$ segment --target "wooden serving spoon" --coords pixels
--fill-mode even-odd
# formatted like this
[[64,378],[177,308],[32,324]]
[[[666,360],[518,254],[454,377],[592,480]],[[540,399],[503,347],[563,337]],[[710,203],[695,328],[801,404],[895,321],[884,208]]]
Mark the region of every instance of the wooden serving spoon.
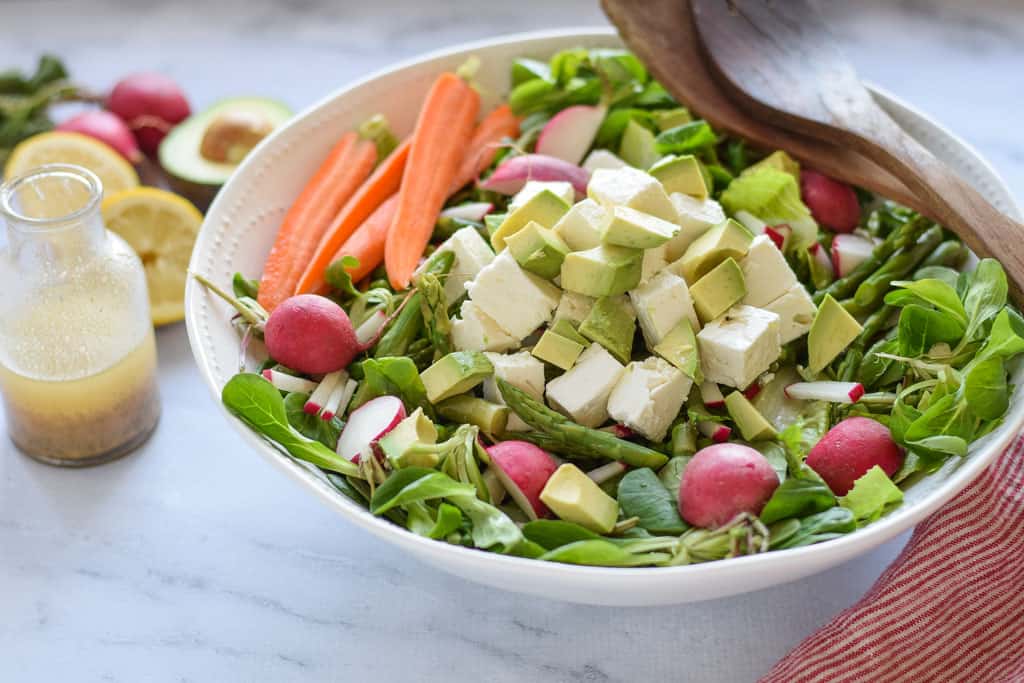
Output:
[[1024,226],[999,212],[978,192],[909,135],[879,107],[841,54],[820,15],[808,0],[691,0],[693,14],[709,65],[729,97],[752,115],[794,133],[835,143],[888,169],[925,204],[923,212],[955,232],[977,255],[999,258],[1007,273],[1014,299],[1020,304],[1024,287]]
[[930,206],[921,201],[890,173],[848,148],[781,129],[737,106],[716,81],[706,66],[693,16],[684,0],[602,0],[602,7],[629,47],[643,60],[660,83],[676,98],[719,130],[733,134],[767,150],[784,149],[800,161],[830,176],[867,189],[928,215]]

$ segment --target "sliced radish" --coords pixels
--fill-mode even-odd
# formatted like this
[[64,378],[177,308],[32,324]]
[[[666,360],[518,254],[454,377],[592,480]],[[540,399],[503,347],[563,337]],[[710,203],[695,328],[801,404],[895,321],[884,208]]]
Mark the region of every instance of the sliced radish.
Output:
[[489,202],[470,202],[445,209],[440,212],[440,217],[479,222],[482,221],[485,216],[493,211],[494,205]]
[[620,423],[600,428],[601,430],[612,434],[618,438],[623,439],[628,439],[636,436],[636,432],[627,425]]
[[555,460],[544,450],[531,443],[512,440],[497,443],[486,449],[492,461],[492,467],[504,487],[520,509],[532,520],[548,515],[548,509],[540,499],[540,495],[547,482],[558,466]]
[[326,421],[330,421],[337,415],[343,413],[352,397],[358,385],[355,380],[349,379],[345,383],[340,383],[332,392],[325,405],[321,414],[321,418]]
[[618,461],[613,461],[598,467],[588,472],[587,476],[599,485],[604,483],[625,472],[628,468],[626,465]]
[[747,211],[739,210],[733,216],[751,232],[756,235],[765,232],[765,228],[769,227],[767,223]]
[[328,401],[331,395],[338,387],[343,385],[348,376],[345,371],[340,370],[326,374],[317,387],[309,396],[304,406],[304,412],[313,415],[320,413]]
[[590,175],[588,171],[578,166],[557,158],[540,154],[525,154],[505,159],[488,178],[480,183],[480,188],[506,195],[515,195],[529,180],[546,181],[565,181],[573,184],[578,200],[586,195],[586,190]]
[[605,117],[606,111],[604,106],[576,105],[562,110],[548,121],[540,132],[535,149],[537,153],[557,158],[578,166],[592,145],[595,137]]
[[352,412],[340,436],[337,446],[337,453],[348,460],[353,461],[364,452],[369,452],[372,444],[386,434],[407,416],[402,400],[392,396],[380,396],[367,402]]
[[838,234],[833,237],[832,244],[832,259],[835,271],[839,277],[845,277],[859,265],[870,257],[876,245],[872,239],[853,234]]
[[290,393],[298,392],[303,393],[313,393],[317,387],[317,383],[298,377],[272,369],[263,370],[262,376],[272,383],[278,390]]
[[360,345],[365,345],[378,334],[386,322],[388,318],[384,311],[378,309],[358,327],[355,332],[357,341]]
[[704,405],[709,408],[719,408],[725,406],[724,396],[716,383],[705,381],[699,387],[699,391]]
[[785,224],[781,224],[776,226],[765,226],[763,233],[769,237],[774,242],[778,249],[784,250],[786,243],[792,232],[791,228]]
[[787,397],[797,400],[816,400],[848,404],[855,403],[864,395],[865,390],[862,384],[858,382],[820,381],[813,382],[800,382],[789,385],[784,389]]
[[742,392],[745,397],[749,400],[753,400],[760,392],[762,388],[761,384],[759,382],[755,381]]
[[700,421],[697,426],[699,431],[706,437],[711,439],[717,443],[727,442],[730,437],[732,430],[730,427],[714,421]]
[[830,273],[833,278],[835,275],[835,271],[831,260],[827,250],[822,247],[820,243],[814,242],[808,249],[812,257],[820,268],[825,272]]

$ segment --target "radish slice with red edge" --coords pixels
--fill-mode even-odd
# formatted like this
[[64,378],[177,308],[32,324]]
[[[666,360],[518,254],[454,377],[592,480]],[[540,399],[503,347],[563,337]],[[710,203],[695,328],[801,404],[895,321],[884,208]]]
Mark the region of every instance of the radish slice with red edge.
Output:
[[596,483],[600,485],[623,473],[628,469],[626,465],[617,461],[613,461],[587,472],[587,476]]
[[788,225],[781,225],[777,226],[765,226],[763,233],[770,238],[779,250],[784,250],[787,241],[792,232]]
[[326,374],[316,388],[309,396],[305,404],[303,409],[305,413],[313,415],[320,413],[324,406],[328,401],[333,391],[342,384],[347,378],[347,372],[339,370]]
[[387,395],[372,399],[353,411],[340,435],[336,450],[339,455],[351,461],[363,453],[368,452],[373,444],[387,433],[406,417],[406,412],[402,401],[396,397]]
[[724,396],[716,383],[705,381],[699,387],[699,391],[704,405],[709,408],[719,408],[725,406]]
[[313,393],[317,387],[317,383],[279,371],[272,369],[267,369],[263,371],[262,376],[273,384],[278,390],[290,393],[300,392],[301,393]]
[[697,426],[699,431],[706,437],[711,439],[717,443],[725,442],[731,437],[732,428],[717,422],[708,420],[709,421],[700,421]]
[[753,400],[760,392],[762,387],[759,382],[755,381],[742,392],[745,397],[749,400]]
[[478,222],[482,221],[485,216],[493,211],[494,205],[489,202],[469,202],[442,210],[440,213],[440,218],[448,218]]
[[513,195],[520,191],[528,181],[563,181],[572,183],[578,200],[585,196],[590,176],[589,172],[578,166],[557,158],[540,154],[525,154],[505,159],[488,178],[478,184],[483,189],[505,195]]
[[830,273],[834,278],[835,272],[831,259],[826,249],[823,248],[820,243],[814,242],[808,249],[809,252],[818,265],[826,272]]
[[837,277],[845,277],[871,256],[876,245],[871,239],[853,234],[838,234],[833,237],[832,244],[832,259]]
[[353,395],[358,383],[354,380],[348,379],[346,381],[339,383],[332,392],[326,402],[320,414],[321,418],[325,421],[329,421],[333,419],[335,415],[342,413]]
[[355,330],[356,340],[361,345],[365,345],[378,334],[387,320],[387,315],[381,310],[376,311]]
[[590,148],[605,117],[606,111],[604,106],[574,105],[560,111],[545,124],[539,135],[535,148],[536,153],[557,158],[575,165],[579,165]]
[[817,400],[835,403],[851,404],[856,402],[864,395],[865,390],[862,384],[858,382],[824,381],[801,382],[788,385],[784,390],[787,397],[798,400]]
[[505,489],[525,515],[532,520],[548,516],[549,511],[539,497],[547,482],[559,465],[547,452],[533,444],[523,441],[512,440],[496,443],[486,449],[492,463],[492,467]]
[[765,221],[744,210],[739,210],[734,214],[734,218],[747,228],[753,235],[761,234],[769,226]]

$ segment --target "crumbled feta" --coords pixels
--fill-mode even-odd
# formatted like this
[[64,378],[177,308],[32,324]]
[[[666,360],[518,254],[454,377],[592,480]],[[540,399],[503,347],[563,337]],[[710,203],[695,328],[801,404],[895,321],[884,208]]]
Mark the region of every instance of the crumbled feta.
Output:
[[791,286],[784,294],[773,301],[763,306],[764,309],[777,314],[780,318],[780,335],[781,343],[785,344],[801,336],[809,331],[817,310],[815,304],[803,285],[798,282]]
[[580,424],[590,427],[597,427],[608,419],[607,404],[609,396],[623,370],[623,366],[606,350],[599,343],[592,343],[581,354],[573,368],[562,375],[548,382],[546,390],[547,399],[553,408],[561,412]]
[[[483,396],[487,401],[504,405],[505,402],[497,386],[496,378],[501,378],[538,400],[542,400],[545,384],[545,375],[543,363],[526,350],[512,354],[489,353],[485,354],[495,370],[492,376],[483,381]],[[506,431],[525,431],[530,429],[529,425],[510,410],[506,427]]]
[[554,315],[555,320],[563,318],[568,320],[578,326],[587,316],[592,308],[596,299],[576,292],[566,290],[563,291]]
[[[488,264],[494,259],[494,253],[477,229],[467,226],[456,231],[438,247],[437,252],[452,252],[454,256],[451,268],[447,277],[442,278],[444,294],[448,305],[455,304],[465,293],[465,284],[470,281]],[[426,259],[417,270],[417,274],[424,270]]]
[[608,413],[612,419],[624,424],[652,441],[661,441],[665,436],[669,427],[679,412],[691,388],[692,380],[660,357],[653,356],[641,361],[634,361],[627,366],[610,394],[608,402]]
[[523,205],[536,195],[545,190],[549,191],[570,205],[575,201],[575,191],[571,183],[564,181],[528,181],[520,191],[513,196],[508,205],[508,211],[510,212]]
[[668,265],[666,254],[667,245],[660,246],[644,250],[642,264],[641,284],[646,282]]
[[775,313],[745,305],[739,305],[732,308],[721,317],[705,325],[697,335],[702,370],[706,380],[741,389],[746,388],[777,359],[781,350],[780,317]]
[[471,300],[511,336],[521,341],[539,327],[549,321],[560,297],[561,291],[549,282],[522,269],[508,250],[503,250],[466,286]]
[[599,169],[594,172],[588,185],[588,196],[605,207],[623,206],[637,210],[674,223],[678,221],[678,214],[659,181],[645,172],[631,167],[618,169]]
[[747,291],[742,303],[757,307],[763,307],[784,294],[798,282],[782,253],[768,236],[762,234],[754,238],[746,255],[739,261]]
[[629,295],[648,348],[652,349],[684,318],[689,320],[693,329],[697,330],[700,326],[686,283],[681,277],[664,269],[646,283],[630,291]]
[[459,351],[501,351],[515,348],[519,345],[519,341],[508,334],[489,316],[480,310],[478,306],[471,301],[467,300],[462,303],[460,310],[460,318],[452,320],[451,332],[453,345]]
[[628,167],[627,163],[612,152],[602,149],[594,149],[586,158],[583,162],[582,167],[592,173],[599,169],[609,169],[613,170]]
[[675,192],[670,195],[670,200],[677,214],[676,222],[680,225],[680,232],[668,242],[667,247],[666,257],[670,262],[679,259],[694,240],[711,228],[727,219],[719,203],[710,198],[701,200],[682,193]]
[[573,251],[582,251],[598,246],[601,242],[602,227],[607,218],[607,213],[604,208],[592,199],[587,198],[574,205],[559,220],[552,228]]

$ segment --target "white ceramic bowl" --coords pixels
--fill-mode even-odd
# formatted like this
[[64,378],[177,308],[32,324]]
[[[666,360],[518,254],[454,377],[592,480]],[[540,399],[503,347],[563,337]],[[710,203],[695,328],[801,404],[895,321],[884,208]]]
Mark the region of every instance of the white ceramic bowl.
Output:
[[[472,550],[426,539],[374,516],[335,491],[319,474],[280,453],[225,410],[225,418],[257,453],[270,460],[349,521],[437,567],[473,581],[555,599],[602,605],[655,605],[695,601],[755,590],[801,578],[850,560],[913,526],[955,495],[1001,452],[1024,421],[1024,402],[1015,397],[1003,427],[974,444],[969,455],[908,488],[903,506],[883,519],[843,538],[813,546],[686,567],[625,569],[585,567],[535,561]],[[612,31],[585,29],[516,35],[448,49],[375,73],[324,98],[268,138],[250,155],[219,194],[205,219],[190,265],[227,288],[233,273],[258,274],[286,209],[327,152],[331,142],[374,113],[384,113],[398,133],[410,132],[423,96],[437,73],[457,68],[470,54],[482,59],[478,80],[489,106],[507,91],[510,60],[523,55],[546,58],[559,49],[575,46],[620,46],[620,40]],[[220,388],[237,369],[239,340],[229,321],[231,310],[191,281],[186,294],[188,331],[196,361],[219,405]],[[915,137],[950,164],[1002,210],[1019,218],[1019,212],[1002,180],[976,152],[941,126],[889,95],[875,91],[882,106]],[[1019,370],[1012,381],[1019,387],[1024,378]]]

